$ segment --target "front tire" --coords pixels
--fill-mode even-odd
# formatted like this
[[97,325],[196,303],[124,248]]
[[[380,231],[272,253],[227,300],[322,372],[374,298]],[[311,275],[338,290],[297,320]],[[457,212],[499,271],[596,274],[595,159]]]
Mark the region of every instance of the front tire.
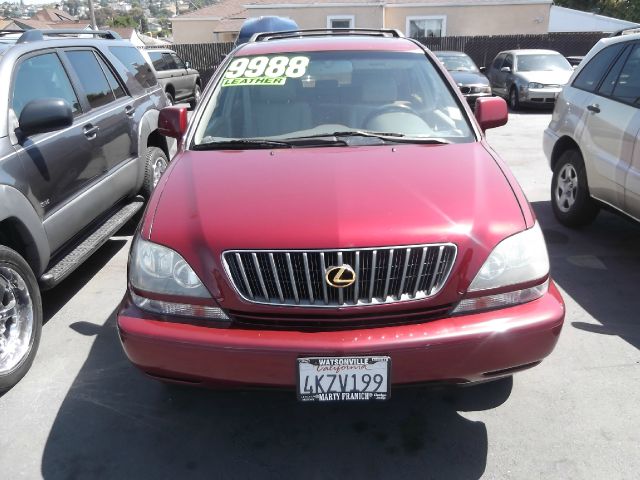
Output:
[[175,100],[172,94],[168,91],[165,92],[165,93],[168,105],[168,106],[172,106],[175,104]]
[[520,103],[516,87],[512,86],[509,93],[509,104],[510,108],[514,111],[516,111],[520,110]]
[[194,109],[199,102],[200,100],[201,94],[201,90],[200,85],[196,84],[193,91],[193,97],[191,101],[190,100],[190,105],[191,109]]
[[157,147],[151,146],[147,148],[145,163],[145,172],[143,184],[141,192],[145,198],[149,198],[167,167],[169,162],[163,150]]
[[599,211],[599,206],[590,196],[584,162],[580,152],[573,149],[563,152],[554,166],[551,187],[551,199],[554,215],[561,224],[571,228],[577,228],[585,226],[593,222]]
[[18,253],[11,249],[0,245],[0,393],[7,391],[15,385],[27,373],[33,362],[39,345],[43,319],[41,298],[39,288],[33,272],[26,262]]

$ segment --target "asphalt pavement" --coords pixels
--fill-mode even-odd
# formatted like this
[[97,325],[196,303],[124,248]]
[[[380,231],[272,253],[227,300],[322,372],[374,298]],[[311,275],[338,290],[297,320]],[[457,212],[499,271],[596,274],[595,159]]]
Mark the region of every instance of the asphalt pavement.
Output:
[[548,241],[553,276],[563,292],[567,307],[566,323],[555,352],[539,366],[503,382],[455,390],[417,388],[397,389],[387,404],[300,405],[291,392],[230,392],[168,388],[142,375],[125,359],[117,336],[114,313],[125,289],[127,252],[135,224],[126,227],[58,288],[44,294],[45,323],[40,350],[31,371],[17,386],[0,398],[0,479],[81,479],[270,478],[341,479],[349,478],[524,479],[637,479],[640,471],[640,226],[604,211],[592,226],[573,232],[555,223],[549,201],[550,174],[541,148],[542,133],[551,116],[544,112],[513,113],[507,126],[489,132],[489,141],[510,165],[533,205]]

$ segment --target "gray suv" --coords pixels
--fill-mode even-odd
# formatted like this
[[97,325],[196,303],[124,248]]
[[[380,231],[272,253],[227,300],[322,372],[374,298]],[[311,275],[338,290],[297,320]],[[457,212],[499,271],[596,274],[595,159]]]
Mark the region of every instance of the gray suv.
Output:
[[147,52],[149,56],[156,73],[156,77],[164,89],[169,103],[189,102],[193,108],[198,102],[201,96],[202,86],[199,72],[191,67],[188,61],[183,61],[174,51],[166,49],[149,49]]
[[31,30],[22,34],[0,30],[0,97],[6,100],[0,104],[0,393],[12,387],[28,370],[38,347],[43,317],[40,290],[53,287],[63,280],[139,210],[167,165],[171,146],[158,131],[159,110],[167,105],[166,98],[149,65],[135,47],[112,32],[56,30]]

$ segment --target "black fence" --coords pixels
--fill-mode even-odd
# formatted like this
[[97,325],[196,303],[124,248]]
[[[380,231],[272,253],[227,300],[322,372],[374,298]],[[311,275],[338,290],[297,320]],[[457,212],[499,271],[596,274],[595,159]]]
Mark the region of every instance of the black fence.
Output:
[[157,48],[169,48],[175,51],[184,60],[190,62],[192,67],[198,70],[204,86],[208,82],[218,66],[224,58],[233,48],[234,43],[212,43],[210,44],[177,44],[166,46],[146,47],[150,49]]
[[478,66],[489,66],[490,63],[500,51],[514,49],[527,49],[531,48],[555,50],[566,56],[583,56],[602,38],[609,34],[597,32],[588,33],[556,33],[533,35],[468,36],[432,37],[417,39],[424,45],[432,51],[444,50],[461,51],[470,56]]
[[[478,66],[488,66],[493,59],[500,51],[512,49],[537,48],[554,50],[566,56],[581,56],[586,54],[596,42],[608,34],[598,32],[588,33],[557,33],[533,35],[466,36],[434,37],[418,39],[422,44],[434,51],[441,50],[449,50],[465,52],[471,57]],[[185,61],[190,61],[192,66],[198,70],[205,85],[224,58],[233,48],[234,43],[212,43],[210,44],[174,44],[169,47],[176,51]],[[165,47],[147,47],[151,48],[167,48]]]

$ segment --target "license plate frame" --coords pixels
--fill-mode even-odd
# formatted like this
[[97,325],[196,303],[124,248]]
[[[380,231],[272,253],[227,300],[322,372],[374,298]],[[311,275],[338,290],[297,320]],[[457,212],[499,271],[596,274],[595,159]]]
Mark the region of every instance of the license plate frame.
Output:
[[[356,402],[387,401],[391,395],[391,357],[383,355],[360,355],[358,356],[332,356],[298,357],[296,364],[296,392],[298,400],[302,402]],[[355,388],[366,383],[362,378],[368,371],[370,376],[383,375],[384,390],[380,387],[375,392],[368,388],[363,390]],[[327,382],[332,380],[330,391],[314,391],[310,392],[305,391],[305,378],[307,378],[306,386],[309,387],[308,378],[313,378],[313,391],[318,385],[316,378],[319,375],[327,376]],[[313,368],[316,369],[315,376],[309,377],[309,374],[313,375]],[[319,381],[322,385],[323,378]],[[322,371],[318,368],[322,366]]]

